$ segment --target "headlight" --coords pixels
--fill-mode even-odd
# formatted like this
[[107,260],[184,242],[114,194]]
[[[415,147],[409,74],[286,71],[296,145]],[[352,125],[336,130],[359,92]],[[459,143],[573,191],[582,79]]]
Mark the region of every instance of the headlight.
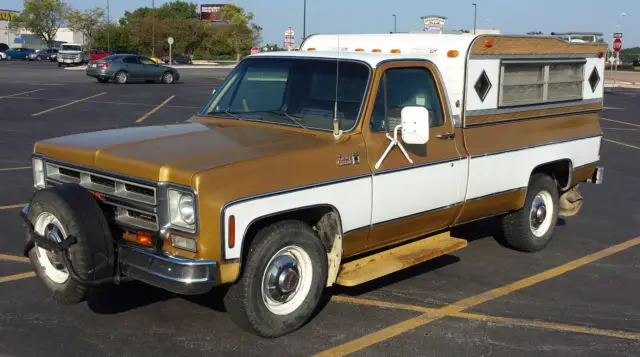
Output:
[[45,180],[44,163],[42,159],[38,158],[33,158],[32,161],[32,166],[34,186],[35,188],[40,189],[45,187]]
[[174,189],[168,189],[168,196],[169,210],[170,220],[170,224],[174,226],[184,228],[188,230],[195,230],[196,216],[195,200],[193,194],[191,193]]

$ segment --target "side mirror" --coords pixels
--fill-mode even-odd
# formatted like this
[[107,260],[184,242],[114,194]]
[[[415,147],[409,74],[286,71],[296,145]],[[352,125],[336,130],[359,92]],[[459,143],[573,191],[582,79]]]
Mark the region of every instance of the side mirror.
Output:
[[401,111],[402,135],[402,141],[408,144],[426,144],[429,139],[429,113],[426,108],[419,106],[406,106]]

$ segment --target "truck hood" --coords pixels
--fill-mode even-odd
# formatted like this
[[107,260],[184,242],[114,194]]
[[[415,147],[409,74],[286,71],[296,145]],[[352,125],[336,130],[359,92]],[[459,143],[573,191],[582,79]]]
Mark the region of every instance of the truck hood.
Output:
[[320,145],[325,141],[313,135],[269,128],[246,126],[220,126],[198,123],[194,123],[160,126],[134,127],[93,132],[60,137],[36,142],[34,149],[35,153],[60,161],[151,180],[172,182],[184,185],[190,185],[194,174],[205,170],[293,150],[298,150]]

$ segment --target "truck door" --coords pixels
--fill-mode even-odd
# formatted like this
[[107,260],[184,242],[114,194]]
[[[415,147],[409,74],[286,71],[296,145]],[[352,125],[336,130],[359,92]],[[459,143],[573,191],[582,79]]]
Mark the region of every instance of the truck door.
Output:
[[[367,156],[373,175],[372,225],[367,248],[376,247],[430,233],[450,226],[460,211],[464,197],[468,162],[463,150],[461,129],[454,128],[450,118],[450,111],[442,82],[433,64],[427,61],[390,61],[377,68],[373,82],[374,100],[370,101],[363,130],[367,148]],[[402,143],[400,129],[397,136],[413,162],[409,162],[399,147],[393,147],[377,169],[376,165],[391,142],[386,135],[393,137],[393,128],[401,123],[401,109],[406,106],[423,106],[429,111],[430,131],[429,141],[424,145],[410,145]]]

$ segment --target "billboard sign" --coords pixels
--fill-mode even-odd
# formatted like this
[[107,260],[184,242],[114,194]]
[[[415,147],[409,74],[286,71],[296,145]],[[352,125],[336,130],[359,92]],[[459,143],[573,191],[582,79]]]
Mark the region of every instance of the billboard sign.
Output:
[[0,21],[13,21],[15,17],[19,14],[19,12],[10,10],[0,10]]
[[434,15],[424,16],[422,18],[424,26],[423,31],[430,33],[443,34],[444,26],[446,21],[446,17]]
[[200,4],[200,19],[204,21],[217,22],[221,22],[222,20],[220,14],[220,10],[227,4]]

